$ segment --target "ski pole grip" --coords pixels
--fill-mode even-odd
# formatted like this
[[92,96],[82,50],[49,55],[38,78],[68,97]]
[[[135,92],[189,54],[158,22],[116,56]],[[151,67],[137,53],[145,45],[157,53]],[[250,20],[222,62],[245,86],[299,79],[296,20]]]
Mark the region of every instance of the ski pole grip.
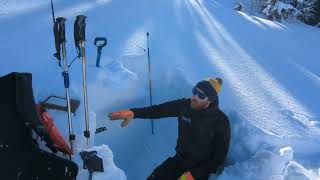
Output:
[[67,19],[63,17],[59,17],[55,19],[57,20],[56,21],[58,28],[57,26],[58,40],[59,44],[64,43],[62,42],[66,42],[65,31],[65,23]]
[[70,85],[69,76],[68,72],[64,71],[63,73],[62,71],[62,75],[64,79],[64,84],[65,88],[69,88]]
[[87,17],[83,15],[78,15],[76,18],[75,24],[76,42],[86,41],[84,40],[86,40],[85,35],[85,30],[86,24],[85,20]]

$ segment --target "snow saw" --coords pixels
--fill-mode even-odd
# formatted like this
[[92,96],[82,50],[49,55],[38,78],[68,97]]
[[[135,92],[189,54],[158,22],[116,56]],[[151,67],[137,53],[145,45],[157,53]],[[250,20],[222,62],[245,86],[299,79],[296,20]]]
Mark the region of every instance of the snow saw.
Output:
[[[68,110],[67,99],[64,97],[62,97],[54,95],[49,95],[44,101],[40,102],[41,106],[47,109],[51,109],[68,112]],[[70,97],[70,111],[75,115],[78,108],[80,104],[80,101],[76,99],[71,99]]]

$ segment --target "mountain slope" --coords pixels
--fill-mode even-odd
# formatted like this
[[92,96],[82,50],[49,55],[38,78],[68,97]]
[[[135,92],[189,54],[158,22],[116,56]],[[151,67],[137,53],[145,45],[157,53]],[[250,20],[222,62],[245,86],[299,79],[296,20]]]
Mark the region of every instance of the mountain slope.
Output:
[[[76,55],[72,37],[73,20],[77,14],[87,15],[87,54],[88,58],[89,100],[90,109],[97,114],[97,125],[107,125],[108,131],[96,136],[96,145],[107,144],[114,153],[116,164],[126,172],[128,179],[143,179],[168,156],[173,154],[177,132],[177,122],[171,118],[155,122],[156,134],[150,137],[150,122],[137,120],[124,129],[120,128],[118,123],[112,123],[106,120],[106,113],[117,109],[148,105],[147,62],[146,54],[141,48],[146,48],[146,32],[150,32],[150,51],[151,55],[154,104],[177,98],[191,96],[191,89],[197,81],[207,77],[220,76],[225,80],[220,95],[220,106],[230,117],[233,131],[231,148],[228,157],[228,169],[220,178],[232,178],[235,172],[244,171],[238,175],[244,179],[259,176],[263,179],[273,178],[272,173],[283,177],[289,162],[283,163],[278,152],[281,148],[289,146],[294,150],[293,160],[302,164],[305,168],[315,170],[320,167],[319,146],[320,125],[319,121],[320,113],[317,105],[320,98],[318,91],[320,85],[318,53],[320,49],[318,45],[319,29],[298,23],[281,23],[273,22],[257,17],[253,17],[241,12],[235,12],[230,1],[183,0],[151,2],[146,0],[129,1],[121,0],[106,0],[84,1],[55,1],[56,16],[67,16],[67,48],[69,61]],[[0,57],[2,64],[0,68],[1,76],[15,70],[33,72],[36,97],[39,100],[52,93],[63,95],[63,84],[59,69],[53,57],[54,49],[51,12],[49,2],[32,1],[33,6],[28,6],[17,1],[2,1],[0,10],[1,36]],[[81,63],[76,61],[70,70],[71,80],[71,95],[82,99],[81,82]],[[103,49],[101,69],[95,68],[96,47],[92,45],[96,36],[106,36],[109,44]],[[266,171],[254,171],[252,163],[260,165]],[[13,3],[29,9],[29,11],[14,8]],[[271,166],[261,163],[264,159],[270,160]],[[76,117],[75,121],[83,124],[81,117]],[[282,164],[272,169],[274,164]]]

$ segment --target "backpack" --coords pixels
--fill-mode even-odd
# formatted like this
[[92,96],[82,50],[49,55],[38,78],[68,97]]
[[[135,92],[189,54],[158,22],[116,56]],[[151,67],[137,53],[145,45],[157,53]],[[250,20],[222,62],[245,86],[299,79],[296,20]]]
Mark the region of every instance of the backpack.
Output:
[[71,180],[76,179],[78,172],[78,166],[72,161],[59,157],[52,153],[47,152],[39,148],[36,141],[32,135],[32,131],[36,132],[38,136],[44,139],[49,144],[53,144],[48,133],[38,117],[32,89],[32,75],[29,73],[11,73],[0,78],[0,149],[0,178],[8,180],[30,180],[35,179],[42,180]]

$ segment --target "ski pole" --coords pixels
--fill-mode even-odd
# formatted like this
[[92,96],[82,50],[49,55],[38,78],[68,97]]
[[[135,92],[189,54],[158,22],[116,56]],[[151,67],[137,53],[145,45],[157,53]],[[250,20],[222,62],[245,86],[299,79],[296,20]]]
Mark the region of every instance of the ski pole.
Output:
[[[149,90],[150,106],[152,106],[153,105],[152,100],[152,87],[151,72],[151,65],[150,58],[149,43],[149,32],[146,33],[147,39],[147,49],[148,65],[148,69],[149,85]],[[151,121],[151,126],[152,134],[154,134],[154,123],[152,119]]]
[[[68,117],[69,139],[72,152],[73,152],[73,142],[75,139],[75,134],[73,134],[72,118],[71,113],[70,97],[69,88],[70,84],[69,77],[67,61],[66,53],[66,49],[65,45],[66,41],[65,34],[65,23],[66,19],[63,17],[58,17],[54,25],[54,33],[56,42],[58,42],[61,47],[63,63],[63,70],[62,75],[64,80],[64,84],[67,102],[68,116]],[[60,52],[56,51],[59,55],[60,58]]]
[[51,11],[52,15],[53,23],[55,23],[55,19],[54,10],[53,1],[51,0]]
[[82,56],[82,65],[83,85],[84,102],[85,114],[85,128],[84,135],[87,139],[87,146],[89,149],[90,144],[89,140],[90,136],[89,122],[88,111],[88,106],[87,87],[87,82],[86,67],[86,63],[85,44],[85,40],[86,42],[85,35],[85,31],[86,21],[85,23],[86,16],[82,15],[78,15],[74,23],[74,35],[75,45],[77,49],[80,56],[81,58]]
[[61,57],[60,53],[61,49],[61,35],[59,33],[59,23],[56,23],[55,17],[54,15],[54,11],[53,0],[51,0],[51,10],[54,27],[53,30],[54,31],[55,43],[56,53],[54,53],[54,57],[56,57],[57,58],[59,67],[61,67]]
[[106,47],[107,41],[107,39],[103,37],[97,37],[96,39],[95,37],[94,45],[97,46],[97,56],[96,63],[96,67],[99,67],[100,65],[100,60],[102,49],[105,45]]

